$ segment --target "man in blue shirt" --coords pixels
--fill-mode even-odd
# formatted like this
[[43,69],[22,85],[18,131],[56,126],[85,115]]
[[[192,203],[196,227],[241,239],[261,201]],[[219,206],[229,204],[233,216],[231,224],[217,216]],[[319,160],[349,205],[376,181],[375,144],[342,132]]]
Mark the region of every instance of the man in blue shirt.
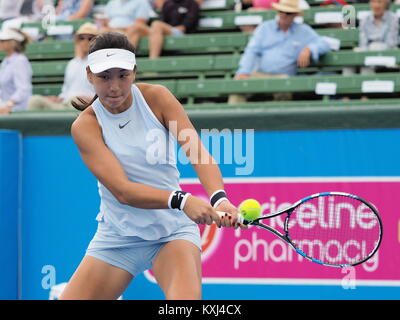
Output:
[[107,17],[105,21],[105,25],[100,29],[100,33],[108,32],[113,31],[118,31],[123,33],[127,32],[129,28],[136,24],[142,25],[146,25],[153,11],[150,4],[149,0],[110,0],[107,4],[104,12]]
[[[235,75],[236,80],[258,77],[285,77],[297,75],[297,67],[307,67],[312,60],[317,62],[320,56],[331,50],[329,46],[309,25],[294,22],[295,17],[301,13],[298,0],[283,0],[272,5],[277,12],[277,19],[266,21],[260,24],[254,32],[240,60],[238,69]],[[228,103],[233,104],[247,101],[242,96],[230,95]]]

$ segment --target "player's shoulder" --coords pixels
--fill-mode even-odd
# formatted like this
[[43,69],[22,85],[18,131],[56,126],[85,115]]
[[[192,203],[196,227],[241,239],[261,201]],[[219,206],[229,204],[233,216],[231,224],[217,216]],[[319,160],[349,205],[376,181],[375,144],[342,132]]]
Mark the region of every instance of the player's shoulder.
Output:
[[167,127],[164,122],[166,114],[170,114],[178,111],[178,107],[180,104],[175,97],[171,91],[166,87],[162,85],[154,84],[141,83],[136,85],[142,94],[144,99],[151,110],[160,122],[166,127]]
[[72,124],[71,129],[71,134],[74,138],[75,137],[81,133],[91,129],[95,129],[100,127],[97,120],[96,115],[92,107],[93,106],[89,106],[79,114],[79,115]]
[[136,85],[144,97],[146,101],[162,101],[163,97],[165,97],[171,94],[171,93],[168,88],[162,85],[158,84],[141,83],[137,83]]
[[144,93],[148,93],[152,94],[157,93],[160,89],[161,91],[168,90],[164,85],[159,84],[141,83],[136,83],[136,85],[141,92]]

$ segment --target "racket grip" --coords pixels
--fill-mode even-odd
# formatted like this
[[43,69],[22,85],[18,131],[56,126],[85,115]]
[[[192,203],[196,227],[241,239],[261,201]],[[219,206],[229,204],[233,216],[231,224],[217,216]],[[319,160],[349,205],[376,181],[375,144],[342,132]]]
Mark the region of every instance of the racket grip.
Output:
[[[239,212],[238,215],[238,222],[242,224],[244,223],[244,219],[242,215]],[[217,214],[222,218],[226,214],[230,215],[230,213],[223,212],[221,211],[217,211]]]

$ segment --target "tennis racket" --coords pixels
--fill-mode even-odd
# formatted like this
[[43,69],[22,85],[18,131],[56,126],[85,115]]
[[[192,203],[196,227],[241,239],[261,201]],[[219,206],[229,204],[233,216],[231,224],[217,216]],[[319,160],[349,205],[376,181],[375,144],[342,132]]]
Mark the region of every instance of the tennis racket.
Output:
[[[377,252],[382,240],[382,222],[377,210],[372,204],[357,196],[340,192],[326,192],[312,195],[301,200],[284,210],[259,217],[252,221],[243,220],[243,215],[239,215],[239,222],[249,225],[253,225],[271,232],[287,243],[299,254],[311,261],[325,266],[340,267],[356,266],[368,260]],[[286,214],[283,224],[283,233],[262,222],[262,221]],[[221,216],[226,213],[218,212]]]

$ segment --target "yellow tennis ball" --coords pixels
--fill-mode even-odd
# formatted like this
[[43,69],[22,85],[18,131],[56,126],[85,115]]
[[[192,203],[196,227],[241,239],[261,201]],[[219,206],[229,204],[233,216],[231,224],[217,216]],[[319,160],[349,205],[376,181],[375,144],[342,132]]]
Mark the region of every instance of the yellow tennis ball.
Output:
[[239,210],[245,220],[250,221],[252,221],[260,217],[261,213],[261,206],[259,202],[257,200],[253,199],[247,199],[242,202],[239,207]]

